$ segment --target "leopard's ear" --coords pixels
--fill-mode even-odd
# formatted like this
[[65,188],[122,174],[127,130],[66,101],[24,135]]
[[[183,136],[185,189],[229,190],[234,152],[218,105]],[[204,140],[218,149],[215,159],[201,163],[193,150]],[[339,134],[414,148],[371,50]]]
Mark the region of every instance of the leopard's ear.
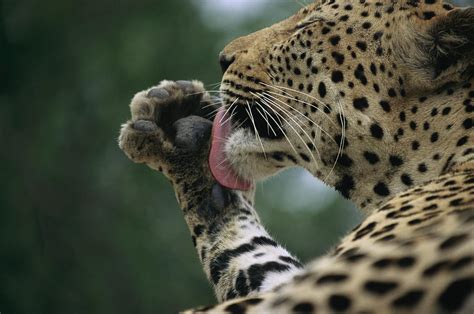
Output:
[[462,75],[472,76],[474,69],[474,7],[455,9],[444,15],[434,19],[432,24],[428,28],[426,33],[420,40],[420,46],[426,59],[426,66],[430,68],[430,71],[433,75],[432,79],[438,78],[439,76],[448,75],[454,71]]

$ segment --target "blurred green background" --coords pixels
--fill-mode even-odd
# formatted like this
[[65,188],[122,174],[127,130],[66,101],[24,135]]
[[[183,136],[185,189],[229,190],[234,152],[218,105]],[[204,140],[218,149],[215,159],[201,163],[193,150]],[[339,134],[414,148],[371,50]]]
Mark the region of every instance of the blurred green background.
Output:
[[[163,177],[143,166],[132,164],[117,147],[119,125],[129,118],[128,103],[135,92],[156,84],[162,79],[199,79],[210,85],[220,81],[220,71],[217,61],[217,54],[229,40],[275,22],[297,10],[305,0],[92,0],[74,1],[54,0],[44,1],[0,0],[0,133],[2,142],[1,159],[0,218],[0,313],[170,313],[198,305],[216,302],[205,278],[171,187]],[[258,186],[257,205],[265,225],[276,238],[304,261],[323,253],[349,229],[360,221],[361,215],[347,202],[300,170],[290,170]]]

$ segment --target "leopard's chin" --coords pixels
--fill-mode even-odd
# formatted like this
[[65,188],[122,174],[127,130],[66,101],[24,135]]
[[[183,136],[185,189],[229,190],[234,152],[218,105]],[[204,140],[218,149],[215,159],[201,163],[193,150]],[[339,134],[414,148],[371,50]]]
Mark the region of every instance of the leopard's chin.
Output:
[[252,182],[262,181],[278,173],[284,169],[294,165],[287,164],[282,160],[275,159],[275,152],[281,152],[284,145],[279,141],[261,139],[257,141],[255,134],[246,128],[240,128],[233,131],[226,141],[225,148],[225,153],[232,168],[240,177],[247,178]]

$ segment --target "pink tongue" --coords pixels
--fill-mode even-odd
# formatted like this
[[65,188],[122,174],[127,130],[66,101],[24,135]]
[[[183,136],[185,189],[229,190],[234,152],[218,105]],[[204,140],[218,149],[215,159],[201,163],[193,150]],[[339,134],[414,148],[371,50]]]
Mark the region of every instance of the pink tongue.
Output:
[[251,189],[251,183],[241,178],[234,172],[226,158],[224,150],[225,148],[225,142],[231,131],[231,125],[230,121],[226,121],[228,117],[224,117],[226,109],[222,108],[218,112],[213,122],[211,150],[209,157],[209,163],[211,172],[216,180],[223,186],[230,189],[241,190],[245,191]]

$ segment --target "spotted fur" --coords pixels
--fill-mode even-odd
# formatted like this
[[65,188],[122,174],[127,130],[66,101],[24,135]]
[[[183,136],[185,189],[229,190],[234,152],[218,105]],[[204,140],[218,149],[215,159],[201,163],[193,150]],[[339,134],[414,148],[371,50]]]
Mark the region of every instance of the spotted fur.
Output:
[[164,81],[158,86],[137,94],[132,101],[132,119],[123,126],[119,145],[131,159],[163,172],[173,185],[204,269],[222,304],[197,310],[201,311],[241,313],[333,312],[368,313],[472,313],[474,309],[474,151],[472,131],[474,113],[474,8],[456,8],[439,0],[360,0],[356,1],[322,0],[309,5],[287,20],[231,42],[221,53],[220,60],[224,72],[219,100],[230,115],[234,130],[226,142],[226,154],[234,170],[242,177],[260,180],[288,167],[301,166],[354,202],[368,214],[366,220],[351,232],[329,253],[304,266],[284,248],[272,239],[262,225],[253,206],[253,191],[243,192],[225,189],[213,180],[207,162],[212,111],[215,102],[199,82]]

